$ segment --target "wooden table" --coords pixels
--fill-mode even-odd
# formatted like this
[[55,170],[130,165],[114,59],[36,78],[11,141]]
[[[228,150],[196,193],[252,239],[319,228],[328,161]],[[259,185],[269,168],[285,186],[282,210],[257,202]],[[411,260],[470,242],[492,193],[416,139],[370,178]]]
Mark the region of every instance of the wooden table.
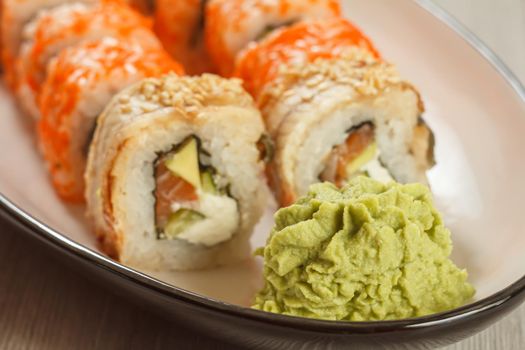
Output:
[[[69,267],[57,261],[38,243],[27,237],[5,221],[0,221],[0,349],[93,349],[208,348],[226,348],[193,332],[168,323],[158,316],[141,309],[135,305],[112,294],[107,290],[77,274]],[[525,82],[525,0],[436,0],[439,4],[446,8],[489,44],[518,75]],[[519,350],[525,348],[525,305],[508,317],[480,334],[447,348],[459,350],[471,349],[482,350],[494,349]]]

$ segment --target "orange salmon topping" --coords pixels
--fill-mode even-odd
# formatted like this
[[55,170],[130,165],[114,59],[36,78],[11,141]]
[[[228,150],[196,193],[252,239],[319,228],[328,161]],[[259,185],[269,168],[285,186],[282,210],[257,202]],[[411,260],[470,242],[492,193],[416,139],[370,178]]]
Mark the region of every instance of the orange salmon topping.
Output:
[[306,62],[312,62],[318,58],[333,58],[340,57],[348,48],[359,47],[369,50],[375,57],[379,58],[379,54],[367,37],[348,20],[341,18],[336,18],[331,20],[305,21],[276,31],[260,42],[249,47],[239,54],[234,75],[244,80],[245,88],[256,98],[264,86],[275,78],[281,65],[293,63],[298,64]]

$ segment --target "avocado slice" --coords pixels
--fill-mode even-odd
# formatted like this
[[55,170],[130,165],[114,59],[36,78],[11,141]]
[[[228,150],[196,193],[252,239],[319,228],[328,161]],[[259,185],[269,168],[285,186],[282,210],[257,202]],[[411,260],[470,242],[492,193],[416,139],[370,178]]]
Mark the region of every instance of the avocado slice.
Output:
[[174,239],[181,233],[189,227],[194,224],[204,219],[205,217],[204,215],[196,211],[189,209],[183,209],[178,210],[170,215],[166,226],[164,229],[164,234],[167,239]]
[[376,142],[373,142],[357,157],[354,160],[347,164],[346,169],[346,173],[348,177],[356,172],[367,163],[373,159],[376,155],[377,151],[377,146]]
[[201,173],[201,182],[203,191],[215,195],[219,194],[216,186],[214,182],[213,177],[210,171],[206,170]]
[[180,177],[198,189],[202,188],[201,187],[200,174],[199,170],[198,147],[195,137],[191,137],[190,139],[184,142],[174,154],[165,161],[165,165],[171,172]]

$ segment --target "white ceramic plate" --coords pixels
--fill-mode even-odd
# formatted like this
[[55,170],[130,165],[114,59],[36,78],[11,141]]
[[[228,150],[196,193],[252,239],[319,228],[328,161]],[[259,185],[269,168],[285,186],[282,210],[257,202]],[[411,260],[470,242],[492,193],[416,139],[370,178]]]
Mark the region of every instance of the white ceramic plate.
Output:
[[[477,289],[476,299],[482,299],[505,288],[522,277],[525,271],[525,222],[523,213],[525,169],[525,111],[524,96],[520,96],[519,85],[511,76],[503,77],[501,73],[507,73],[503,66],[493,66],[452,29],[412,1],[366,0],[345,1],[345,9],[348,17],[359,25],[373,40],[386,59],[396,63],[403,76],[419,88],[426,106],[425,118],[435,133],[437,166],[428,174],[437,204],[453,234],[455,246],[453,258],[458,265],[468,269],[471,281]],[[58,199],[50,185],[45,168],[37,150],[32,133],[5,88],[0,88],[0,106],[2,110],[0,121],[0,192],[13,208],[17,207],[62,235],[57,237],[73,247],[94,250],[96,259],[104,259],[83,217],[83,208],[65,205]],[[242,306],[249,306],[255,292],[261,285],[261,262],[252,259],[242,264],[207,271],[172,273],[143,272],[170,284],[213,299]],[[263,245],[270,228],[272,208],[257,228],[252,241],[254,247]],[[489,51],[481,51],[483,55],[493,58]]]

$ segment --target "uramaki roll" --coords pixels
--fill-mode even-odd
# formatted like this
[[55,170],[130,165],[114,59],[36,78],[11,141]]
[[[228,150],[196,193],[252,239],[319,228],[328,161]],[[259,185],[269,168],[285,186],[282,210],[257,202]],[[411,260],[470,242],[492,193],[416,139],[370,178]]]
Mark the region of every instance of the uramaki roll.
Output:
[[24,33],[24,41],[20,50],[19,71],[20,84],[18,88],[18,95],[23,108],[36,119],[39,115],[36,101],[41,85],[45,78],[48,62],[63,49],[70,46],[80,44],[87,40],[94,40],[108,36],[138,41],[141,45],[161,48],[161,44],[155,36],[151,29],[151,22],[124,3],[108,0],[103,0],[98,4],[67,3],[48,10],[42,10],[35,19],[25,26]]
[[162,49],[145,47],[133,40],[127,41],[107,37],[99,40],[86,42],[63,50],[50,64],[47,77],[42,87],[40,106],[41,119],[38,124],[38,135],[42,151],[49,168],[53,184],[58,194],[65,200],[72,202],[83,202],[84,184],[83,177],[88,149],[96,119],[113,96],[124,88],[146,77],[158,76],[171,71],[182,74],[182,68]]
[[39,11],[47,8],[51,8],[60,4],[76,2],[91,3],[95,3],[99,0],[2,0],[2,7],[1,29],[2,41],[2,61],[5,71],[5,77],[8,84],[11,88],[15,88],[17,84],[17,77],[15,65],[22,39],[22,34],[23,28]]
[[154,28],[156,33],[168,52],[177,60],[182,63],[189,74],[198,74],[212,71],[213,69],[204,46],[204,11],[207,0],[156,0],[154,8]]
[[417,90],[410,84],[402,80],[392,65],[377,61],[365,51],[339,59],[317,59],[314,63],[283,68],[273,82],[263,92],[259,102],[267,127],[275,142],[275,155],[270,166],[271,184],[281,205],[289,205],[306,192],[310,184],[321,181],[328,181],[341,185],[354,176],[364,174],[383,181],[394,179],[400,182],[427,182],[425,171],[433,165],[433,135],[421,117],[424,107]]
[[279,67],[290,63],[297,64],[311,62],[318,58],[337,58],[350,51],[354,54],[356,47],[364,49],[377,59],[380,55],[369,39],[356,27],[350,22],[343,18],[334,18],[321,20],[303,21],[291,26],[277,30],[262,40],[240,52],[237,59],[234,76],[244,79],[244,86],[252,95],[257,96],[267,83],[273,80],[279,71]]
[[109,255],[131,266],[150,269],[194,269],[229,263],[249,256],[249,236],[267,204],[263,161],[257,145],[264,131],[262,119],[251,98],[243,89],[240,80],[227,80],[207,73],[200,77],[180,77],[169,75],[160,79],[148,79],[127,89],[114,98],[100,118],[90,151],[86,174],[88,211],[104,249]]
[[228,76],[232,73],[237,53],[246,47],[250,42],[259,41],[277,28],[288,26],[300,20],[338,17],[341,13],[340,5],[338,0],[209,0],[206,10],[205,38],[208,51],[212,60],[222,75]]

